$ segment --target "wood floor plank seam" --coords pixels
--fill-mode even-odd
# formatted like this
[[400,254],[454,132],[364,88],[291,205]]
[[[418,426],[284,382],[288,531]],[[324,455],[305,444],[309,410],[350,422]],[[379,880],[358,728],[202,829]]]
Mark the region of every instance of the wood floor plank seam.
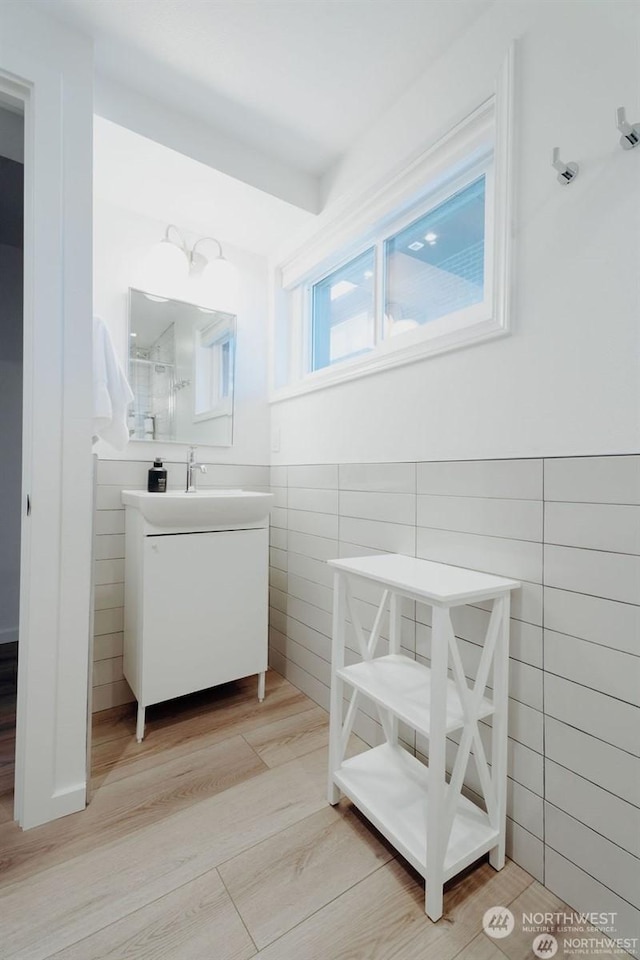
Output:
[[253,944],[255,949],[255,954],[258,954],[258,948],[252,935],[239,909],[218,868],[216,866],[216,871],[225,890],[242,924]]

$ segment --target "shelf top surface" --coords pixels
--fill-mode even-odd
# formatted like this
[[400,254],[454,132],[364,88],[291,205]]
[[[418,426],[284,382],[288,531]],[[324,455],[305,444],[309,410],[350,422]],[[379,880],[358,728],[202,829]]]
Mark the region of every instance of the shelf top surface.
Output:
[[463,603],[477,599],[501,596],[521,586],[520,582],[473,570],[397,554],[385,554],[370,556],[329,560],[329,564],[338,570],[377,582],[401,593],[405,593],[429,603],[442,604]]

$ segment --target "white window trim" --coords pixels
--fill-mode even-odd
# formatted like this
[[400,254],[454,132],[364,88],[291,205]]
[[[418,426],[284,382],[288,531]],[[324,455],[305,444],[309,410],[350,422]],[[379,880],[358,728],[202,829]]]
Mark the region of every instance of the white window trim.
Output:
[[[353,202],[351,215],[341,214],[276,269],[284,290],[304,290],[372,245],[420,216],[420,208],[415,202],[429,182],[435,184],[424,203],[425,211],[438,204],[437,182],[446,174],[447,194],[452,195],[450,171],[459,165],[463,182],[465,171],[478,170],[483,157],[493,153],[493,169],[487,178],[487,224],[489,241],[484,248],[492,261],[487,263],[485,301],[447,316],[415,330],[380,341],[370,354],[307,373],[308,369],[309,329],[308,298],[303,295],[289,332],[289,385],[270,390],[270,402],[276,402],[508,334],[513,242],[513,153],[515,43],[512,44],[496,82],[495,94],[391,180]],[[376,297],[384,296],[384,281],[379,263]],[[338,261],[334,255],[338,249],[343,254]],[[398,211],[406,210],[406,220]]]

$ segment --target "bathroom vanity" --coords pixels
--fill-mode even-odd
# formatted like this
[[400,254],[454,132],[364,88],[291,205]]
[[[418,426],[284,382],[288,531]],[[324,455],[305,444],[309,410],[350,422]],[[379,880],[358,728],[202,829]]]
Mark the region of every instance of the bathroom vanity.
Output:
[[268,518],[272,495],[247,491],[200,490],[194,493],[171,491],[162,494],[123,490],[126,520],[124,675],[138,701],[137,742],[143,739],[146,706],[257,673],[259,700],[263,699],[267,659],[268,603]]

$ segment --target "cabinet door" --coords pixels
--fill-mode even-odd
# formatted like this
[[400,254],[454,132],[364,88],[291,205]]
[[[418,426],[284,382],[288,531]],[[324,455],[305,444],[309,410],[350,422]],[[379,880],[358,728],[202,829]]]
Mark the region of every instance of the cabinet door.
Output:
[[146,705],[266,670],[267,665],[268,565],[268,529],[253,530],[146,537],[144,542],[143,609],[144,634],[143,638],[141,700]]

